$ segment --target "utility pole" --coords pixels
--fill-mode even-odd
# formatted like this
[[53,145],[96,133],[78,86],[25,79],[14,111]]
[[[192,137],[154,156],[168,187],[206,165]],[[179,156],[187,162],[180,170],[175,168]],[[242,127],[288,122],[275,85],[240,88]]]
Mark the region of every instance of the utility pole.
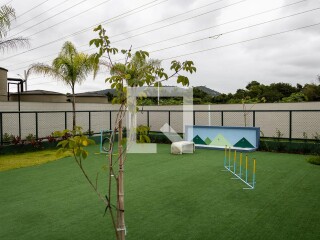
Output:
[[25,91],[27,91],[27,81],[28,75],[27,77],[27,72],[28,71],[24,70],[24,75],[25,87]]

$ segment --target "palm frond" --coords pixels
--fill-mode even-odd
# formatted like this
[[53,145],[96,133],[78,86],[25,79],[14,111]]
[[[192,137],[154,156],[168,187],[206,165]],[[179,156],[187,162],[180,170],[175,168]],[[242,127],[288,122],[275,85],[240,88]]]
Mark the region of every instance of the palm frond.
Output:
[[12,20],[15,19],[15,12],[14,8],[11,7],[6,5],[2,5],[0,9],[0,38],[4,38],[2,37],[6,36],[7,32],[10,28]]
[[4,52],[6,50],[11,49],[15,49],[19,47],[28,47],[29,45],[29,40],[27,38],[19,37],[15,37],[17,38],[5,39],[1,39],[0,37],[0,51]]
[[51,66],[46,64],[40,63],[36,63],[31,65],[28,70],[28,74],[42,74],[46,76],[49,76],[55,79],[59,80],[63,80],[64,78],[64,76],[54,68]]
[[126,66],[124,64],[120,63],[117,63],[113,65],[110,69],[110,74],[112,75],[121,74],[125,74],[126,70]]
[[70,57],[74,55],[77,55],[78,53],[75,47],[72,42],[67,41],[67,42],[64,43],[60,53],[59,56],[66,56]]
[[74,88],[75,84],[78,83],[80,84],[87,79],[86,78],[90,72],[93,72],[95,77],[99,69],[99,65],[96,63],[94,55],[90,55],[83,53],[77,51],[74,45],[70,42],[65,42],[58,56],[52,61],[52,65],[41,64],[41,63],[31,65],[30,69],[28,70],[28,74],[36,73],[45,75],[50,76],[56,79],[61,80],[66,84]]

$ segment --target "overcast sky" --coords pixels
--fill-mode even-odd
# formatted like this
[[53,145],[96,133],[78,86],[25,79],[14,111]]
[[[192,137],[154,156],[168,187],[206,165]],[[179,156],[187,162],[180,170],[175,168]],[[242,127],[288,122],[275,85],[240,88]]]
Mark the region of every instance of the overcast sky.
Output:
[[[320,0],[193,0],[29,0],[0,0],[1,5],[8,3],[16,10],[17,19],[13,24],[9,36],[22,36],[30,38],[30,48],[5,51],[0,60],[0,66],[9,70],[8,77],[15,77],[27,70],[30,64],[40,62],[49,64],[57,55],[65,41],[72,41],[81,52],[94,53],[97,49],[89,47],[89,41],[97,36],[91,29],[102,22],[114,47],[128,49],[131,44],[134,51],[145,45],[142,49],[151,52],[151,58],[163,60],[162,65],[167,68],[172,58],[182,61],[193,60],[197,68],[197,73],[190,76],[191,86],[203,85],[223,93],[235,92],[238,88],[244,88],[252,79],[264,84],[276,82],[290,83],[294,85],[315,82],[320,70]],[[28,81],[28,90],[40,89],[65,93],[70,92],[69,88],[61,83],[43,76],[31,75]],[[111,87],[103,81],[108,73],[104,69],[94,81],[90,75],[81,86],[76,87],[76,92],[94,91]],[[175,85],[175,79],[168,81],[167,85]]]

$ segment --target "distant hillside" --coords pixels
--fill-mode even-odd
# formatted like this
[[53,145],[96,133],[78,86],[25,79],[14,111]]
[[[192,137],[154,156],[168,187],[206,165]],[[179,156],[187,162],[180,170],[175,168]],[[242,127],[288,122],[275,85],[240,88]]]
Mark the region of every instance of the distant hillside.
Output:
[[[115,94],[115,89],[106,89],[102,90],[89,92],[79,93],[78,92],[77,96],[106,96],[107,94],[108,93]],[[199,89],[204,92],[208,94],[213,97],[213,96],[217,96],[222,94],[205,86],[197,86],[193,88],[195,88]],[[171,88],[173,89],[177,88],[180,89],[184,89],[179,87],[173,86],[164,86],[162,87],[167,89],[167,90]]]
[[195,86],[197,87],[193,87],[199,89],[204,92],[212,96],[213,97],[221,95],[222,94],[205,86]]

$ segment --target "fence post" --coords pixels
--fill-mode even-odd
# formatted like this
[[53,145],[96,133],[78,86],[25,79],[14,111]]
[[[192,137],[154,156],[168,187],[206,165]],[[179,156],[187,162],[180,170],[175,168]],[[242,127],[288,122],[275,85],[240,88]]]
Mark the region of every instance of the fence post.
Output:
[[21,129],[21,113],[19,109],[18,116],[19,119],[18,120],[19,127],[18,125],[19,131],[19,137],[21,138],[22,137],[21,134],[22,130]]
[[65,129],[67,129],[67,112],[65,110]]
[[197,112],[193,111],[193,125],[196,125],[196,117],[195,119],[196,114],[195,113]]
[[112,113],[110,109],[109,120],[109,130],[112,130]]
[[221,126],[224,126],[224,113],[225,112],[221,111]]
[[289,141],[291,141],[292,137],[292,112],[290,109],[289,114]]
[[[171,111],[168,111],[168,123],[170,127],[171,121]],[[169,132],[171,132],[170,129],[171,129],[169,126]]]
[[147,126],[150,127],[149,114],[149,110],[147,110]]
[[35,112],[35,116],[36,130],[35,135],[36,133],[36,139],[38,139],[38,112]]
[[253,114],[253,127],[255,127],[255,113],[256,113],[254,109]]
[[1,120],[3,120],[2,116],[3,116],[1,111],[0,116],[0,142],[2,146],[3,144],[3,121]]
[[88,118],[89,116],[89,130],[88,128],[89,134],[87,135],[91,136],[91,111],[87,112],[89,113]]

